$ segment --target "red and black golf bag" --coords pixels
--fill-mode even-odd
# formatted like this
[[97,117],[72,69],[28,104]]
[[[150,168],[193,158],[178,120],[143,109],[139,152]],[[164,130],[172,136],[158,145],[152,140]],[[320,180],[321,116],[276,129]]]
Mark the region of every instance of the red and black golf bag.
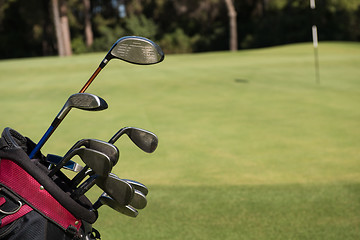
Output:
[[97,220],[97,212],[92,210],[92,204],[84,195],[76,201],[71,198],[69,192],[69,178],[59,171],[53,178],[48,177],[48,167],[44,160],[45,157],[39,152],[34,159],[29,159],[28,155],[36,145],[28,138],[23,136],[14,130],[9,128],[5,128],[0,139],[0,239],[17,240],[63,240],[82,239],[86,240],[95,239],[100,239],[98,232],[90,226]]

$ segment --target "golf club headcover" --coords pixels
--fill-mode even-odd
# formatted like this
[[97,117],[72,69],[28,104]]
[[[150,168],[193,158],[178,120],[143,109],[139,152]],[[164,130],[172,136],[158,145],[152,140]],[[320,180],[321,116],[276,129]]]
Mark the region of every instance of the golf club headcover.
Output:
[[19,239],[26,240],[49,239],[56,240],[85,239],[84,228],[90,224],[95,222],[97,217],[96,213],[91,210],[92,203],[84,195],[77,202],[70,197],[68,184],[70,181],[65,175],[60,172],[51,178],[47,175],[49,171],[42,161],[45,157],[41,154],[36,155],[37,159],[29,159],[28,154],[35,145],[30,139],[23,136],[11,128],[5,128],[0,139],[0,239]]

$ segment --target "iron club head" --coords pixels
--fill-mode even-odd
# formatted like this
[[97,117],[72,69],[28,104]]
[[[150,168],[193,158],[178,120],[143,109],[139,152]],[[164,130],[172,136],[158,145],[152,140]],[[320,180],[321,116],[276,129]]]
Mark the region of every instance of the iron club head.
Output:
[[114,144],[123,134],[127,134],[128,136],[139,148],[148,153],[151,153],[155,151],[158,145],[158,140],[157,136],[153,133],[149,131],[143,129],[132,127],[125,127],[121,129],[109,140],[109,143]]
[[90,168],[97,174],[103,176],[107,176],[111,170],[112,168],[112,164],[108,156],[105,154],[101,152],[92,149],[84,148],[77,148],[72,151],[66,154],[60,162],[60,163],[53,168],[48,175],[48,176],[52,176],[58,171],[68,162],[76,155],[78,155],[85,164]]
[[141,192],[135,189],[134,192],[134,196],[129,205],[137,209],[141,209],[145,208],[147,204],[147,200],[145,195]]
[[135,218],[138,214],[138,211],[132,207],[128,205],[124,205],[120,204],[104,192],[95,203],[93,206],[93,207],[95,210],[99,209],[102,205],[106,205],[120,213],[121,213],[127,216]]
[[111,176],[120,180],[122,180],[128,182],[134,189],[134,196],[129,205],[137,209],[142,209],[146,207],[147,203],[146,195],[148,192],[148,190],[145,185],[133,180],[124,179],[120,179],[116,174],[112,173],[110,173]]
[[133,186],[134,189],[140,191],[143,195],[147,196],[148,192],[148,188],[143,184],[134,180],[126,179],[122,179],[124,180]]
[[95,178],[95,182],[98,187],[99,187],[110,196],[120,204],[123,205],[127,205],[130,203],[134,196],[134,189],[130,184],[123,180],[118,178],[111,175],[106,176],[108,177],[102,177],[100,176]]
[[69,151],[71,151],[77,148],[83,147],[95,150],[103,153],[107,155],[110,159],[114,167],[118,161],[119,157],[119,149],[115,146],[114,145],[104,141],[96,139],[81,139],[72,146]]

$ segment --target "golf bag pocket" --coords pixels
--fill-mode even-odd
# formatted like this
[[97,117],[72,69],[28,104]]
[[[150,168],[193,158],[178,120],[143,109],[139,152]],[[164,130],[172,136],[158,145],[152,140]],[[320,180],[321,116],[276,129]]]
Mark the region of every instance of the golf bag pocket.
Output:
[[66,233],[58,226],[40,214],[22,200],[14,195],[14,194],[2,186],[0,193],[0,217],[1,221],[0,230],[0,239],[15,240],[25,240],[29,239],[36,240],[69,240],[74,239],[73,234]]
[[32,208],[25,204],[17,197],[5,188],[0,186],[0,237],[1,239],[5,237],[15,228],[17,224],[21,222],[20,218],[34,210]]

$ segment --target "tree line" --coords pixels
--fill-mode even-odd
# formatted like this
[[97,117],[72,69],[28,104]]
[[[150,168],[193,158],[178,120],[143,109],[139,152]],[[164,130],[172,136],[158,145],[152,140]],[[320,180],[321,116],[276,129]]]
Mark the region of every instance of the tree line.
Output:
[[130,0],[0,0],[0,58],[9,58],[56,55],[68,55],[87,52],[100,51],[107,51],[119,37],[130,35],[144,36],[158,43],[166,53],[181,53],[256,48],[291,43],[311,41],[311,26],[315,23],[318,27],[320,41],[329,40],[360,41],[360,0],[316,0],[316,9],[311,11],[308,0]]

